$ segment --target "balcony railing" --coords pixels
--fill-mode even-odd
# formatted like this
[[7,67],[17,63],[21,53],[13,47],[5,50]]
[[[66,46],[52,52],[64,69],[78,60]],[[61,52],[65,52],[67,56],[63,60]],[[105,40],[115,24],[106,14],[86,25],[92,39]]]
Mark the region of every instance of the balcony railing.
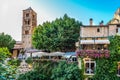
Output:
[[84,58],[84,57],[97,58],[109,58],[110,56],[109,50],[80,50],[76,51],[76,56],[79,57]]

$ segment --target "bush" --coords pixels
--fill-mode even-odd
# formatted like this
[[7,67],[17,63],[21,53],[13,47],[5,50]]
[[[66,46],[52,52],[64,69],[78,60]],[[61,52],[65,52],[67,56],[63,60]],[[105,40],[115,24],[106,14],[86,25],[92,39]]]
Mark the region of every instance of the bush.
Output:
[[33,63],[33,61],[31,57],[29,57],[28,59],[27,57],[26,63],[31,64]]
[[65,62],[60,62],[46,61],[38,61],[40,62],[35,62],[35,67],[34,71],[31,71],[24,74],[21,74],[18,79],[19,80],[83,80],[83,76],[81,70],[79,70],[78,65],[74,63],[71,63],[69,64]]
[[51,79],[56,80],[83,80],[84,79],[82,73],[82,71],[77,67],[79,66],[74,63],[71,63],[69,64],[65,62],[59,62],[58,66],[57,67],[53,69]]

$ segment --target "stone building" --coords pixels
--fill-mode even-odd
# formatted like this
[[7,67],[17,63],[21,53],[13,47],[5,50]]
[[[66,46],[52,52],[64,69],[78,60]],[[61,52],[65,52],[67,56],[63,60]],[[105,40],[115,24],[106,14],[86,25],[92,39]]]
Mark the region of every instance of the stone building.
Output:
[[12,58],[17,58],[17,57],[22,49],[23,49],[22,42],[20,41],[16,41],[16,45],[15,43],[12,53]]
[[31,7],[27,8],[29,9],[23,10],[23,16],[22,23],[23,21],[22,26],[22,40],[23,48],[26,49],[32,48],[32,36],[34,29],[37,25],[37,14]]
[[[120,34],[120,7],[115,13],[113,19],[108,22],[109,23],[104,25],[103,21],[98,25],[93,25],[93,21],[92,17],[89,21],[89,25],[84,25],[80,27],[80,31],[79,42],[76,43],[76,44],[78,48],[77,52],[76,50],[76,55],[80,57],[80,60],[78,57],[78,63],[80,68],[82,68],[81,64],[85,65],[84,66],[84,75],[86,75],[90,76],[95,74],[96,66],[97,65],[95,59],[96,58],[100,59],[101,58],[108,58],[110,55],[108,48],[109,44],[110,44],[109,37],[112,36],[117,35],[115,34]],[[88,80],[88,77],[85,79]]]
[[[114,17],[108,24],[104,25],[103,21],[101,21],[99,25],[93,25],[93,21],[92,17],[89,21],[89,25],[84,25],[80,27],[80,41],[79,41],[81,45],[80,47],[83,49],[96,49],[100,50],[103,49],[107,49],[107,47],[110,43],[108,39],[109,36],[112,36],[118,33],[120,34],[120,22],[119,24],[120,20],[120,9],[119,9],[115,12]],[[78,42],[77,44],[79,44]]]
[[27,9],[23,10],[22,25],[22,36],[21,34],[22,38],[22,41],[16,41],[16,45],[15,43],[13,50],[13,54],[12,57],[16,58],[19,54],[21,51],[22,50],[27,50],[32,48],[32,36],[34,29],[37,25],[37,13],[30,7]]

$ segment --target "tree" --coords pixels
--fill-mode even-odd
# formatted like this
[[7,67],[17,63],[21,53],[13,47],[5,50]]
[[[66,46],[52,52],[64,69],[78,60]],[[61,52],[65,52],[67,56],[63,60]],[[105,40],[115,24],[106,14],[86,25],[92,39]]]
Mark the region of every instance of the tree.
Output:
[[[13,61],[15,62],[10,64],[6,62],[6,58],[10,57],[11,54],[7,48],[0,48],[0,80],[5,80],[8,79],[12,78],[13,79],[14,78],[15,80],[16,75],[15,77],[17,67],[15,66],[17,65],[12,65],[16,63],[16,61]],[[2,78],[3,79],[1,79],[1,78]]]
[[59,62],[58,66],[56,67],[52,70],[52,74],[51,79],[54,80],[84,80],[84,78],[81,70],[79,69],[77,64],[75,63],[70,63],[70,64],[63,61],[64,62]]
[[33,71],[30,71],[24,74],[19,75],[18,79],[16,80],[52,80],[50,78],[52,74],[52,70],[58,63],[50,61],[40,61],[38,62],[34,62],[34,67]]
[[110,45],[109,49],[111,50],[111,54],[113,55],[118,54],[120,54],[120,41],[119,43],[120,39],[120,35],[116,35],[111,37],[110,38]]
[[58,18],[54,21],[50,22],[46,22],[42,24],[44,25],[40,25],[36,28],[32,37],[34,47],[39,49],[43,49],[53,51],[74,51],[75,49],[75,42],[79,41],[78,40],[79,35],[79,31],[80,25],[83,25],[78,21],[77,21],[73,18],[68,17],[66,13],[63,17],[64,18]]
[[33,71],[28,72],[24,74],[21,74],[18,78],[17,80],[84,80],[84,76],[82,75],[82,71],[78,68],[77,64],[73,63],[70,64],[64,61],[55,62],[53,61],[38,61],[40,62],[35,62],[36,64],[34,65],[37,65]]
[[7,48],[0,48],[0,74],[1,76],[3,72],[6,71],[4,66],[3,65],[5,59],[9,56],[10,56],[10,53]]
[[12,37],[10,35],[2,33],[0,33],[0,47],[6,47],[10,50],[14,47],[15,41],[16,40],[12,39]]
[[2,61],[3,62],[6,58],[10,56],[11,54],[7,48],[0,48],[0,63]]

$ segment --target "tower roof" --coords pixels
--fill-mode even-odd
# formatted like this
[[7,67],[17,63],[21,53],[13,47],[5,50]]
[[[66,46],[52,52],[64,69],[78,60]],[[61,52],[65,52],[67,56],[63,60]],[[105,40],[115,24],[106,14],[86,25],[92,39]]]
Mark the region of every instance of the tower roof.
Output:
[[24,10],[34,10],[30,7],[26,9]]
[[119,7],[115,13],[118,14],[120,13],[120,9]]
[[29,8],[28,8],[22,11],[29,11],[30,10],[36,13],[30,6]]

